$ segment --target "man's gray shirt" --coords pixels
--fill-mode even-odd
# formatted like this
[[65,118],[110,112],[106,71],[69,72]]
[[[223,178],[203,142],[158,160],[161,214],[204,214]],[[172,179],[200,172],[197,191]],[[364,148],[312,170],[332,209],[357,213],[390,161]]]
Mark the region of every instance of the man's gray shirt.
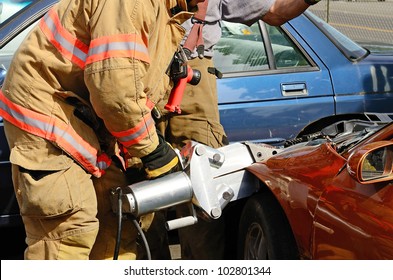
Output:
[[[243,23],[241,24],[251,25],[262,18],[269,10],[275,1],[276,0],[208,0],[208,7],[205,19],[206,23],[203,28],[203,34],[205,50],[205,56],[209,57],[213,57],[213,47],[218,42],[221,37],[221,25],[220,21],[223,20],[230,22]],[[192,26],[191,20],[187,20],[183,25],[189,33]],[[198,56],[194,52],[193,57]]]

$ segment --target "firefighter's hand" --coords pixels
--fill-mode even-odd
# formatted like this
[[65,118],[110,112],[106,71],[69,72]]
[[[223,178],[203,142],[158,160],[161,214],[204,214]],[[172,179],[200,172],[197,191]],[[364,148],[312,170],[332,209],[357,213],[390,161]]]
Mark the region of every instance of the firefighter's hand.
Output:
[[176,153],[170,145],[166,142],[161,134],[157,132],[159,140],[159,144],[153,152],[146,156],[141,158],[143,164],[147,175],[147,179],[152,179],[160,177],[181,170],[181,165],[178,157]]

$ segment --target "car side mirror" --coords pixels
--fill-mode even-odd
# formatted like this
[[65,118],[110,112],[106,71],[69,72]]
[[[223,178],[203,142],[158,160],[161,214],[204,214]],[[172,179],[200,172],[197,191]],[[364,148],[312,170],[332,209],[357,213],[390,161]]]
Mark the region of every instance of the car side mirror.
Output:
[[364,145],[361,149],[355,151],[349,156],[347,164],[347,169],[350,175],[356,179],[359,183],[364,184],[383,182],[393,180],[393,174],[392,170],[393,166],[393,142],[389,141],[380,141],[378,142],[372,143]]

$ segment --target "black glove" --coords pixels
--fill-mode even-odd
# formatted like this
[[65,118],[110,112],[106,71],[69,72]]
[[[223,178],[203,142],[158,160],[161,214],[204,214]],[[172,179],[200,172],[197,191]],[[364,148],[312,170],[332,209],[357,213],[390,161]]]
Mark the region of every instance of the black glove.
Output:
[[147,176],[148,179],[152,179],[156,178],[181,170],[181,165],[178,157],[176,153],[173,149],[164,139],[160,132],[156,131],[159,139],[159,144],[153,152],[148,155],[141,158],[143,165],[144,165]]

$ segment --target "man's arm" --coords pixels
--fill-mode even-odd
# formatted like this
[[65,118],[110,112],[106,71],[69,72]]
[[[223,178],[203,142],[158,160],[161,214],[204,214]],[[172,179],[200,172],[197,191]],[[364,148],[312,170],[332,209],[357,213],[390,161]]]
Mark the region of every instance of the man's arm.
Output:
[[321,0],[249,0],[245,1],[235,0],[222,0],[222,13],[221,18],[226,21],[233,22],[242,23],[250,26],[259,20],[262,20],[267,23],[274,26],[281,25],[290,20],[298,16],[306,10],[311,5],[315,4]]
[[312,4],[319,2],[319,0],[315,1],[316,0],[307,0],[309,1],[301,0],[276,0],[269,10],[262,18],[263,21],[271,25],[277,26],[281,25],[290,20],[298,16],[302,13]]

